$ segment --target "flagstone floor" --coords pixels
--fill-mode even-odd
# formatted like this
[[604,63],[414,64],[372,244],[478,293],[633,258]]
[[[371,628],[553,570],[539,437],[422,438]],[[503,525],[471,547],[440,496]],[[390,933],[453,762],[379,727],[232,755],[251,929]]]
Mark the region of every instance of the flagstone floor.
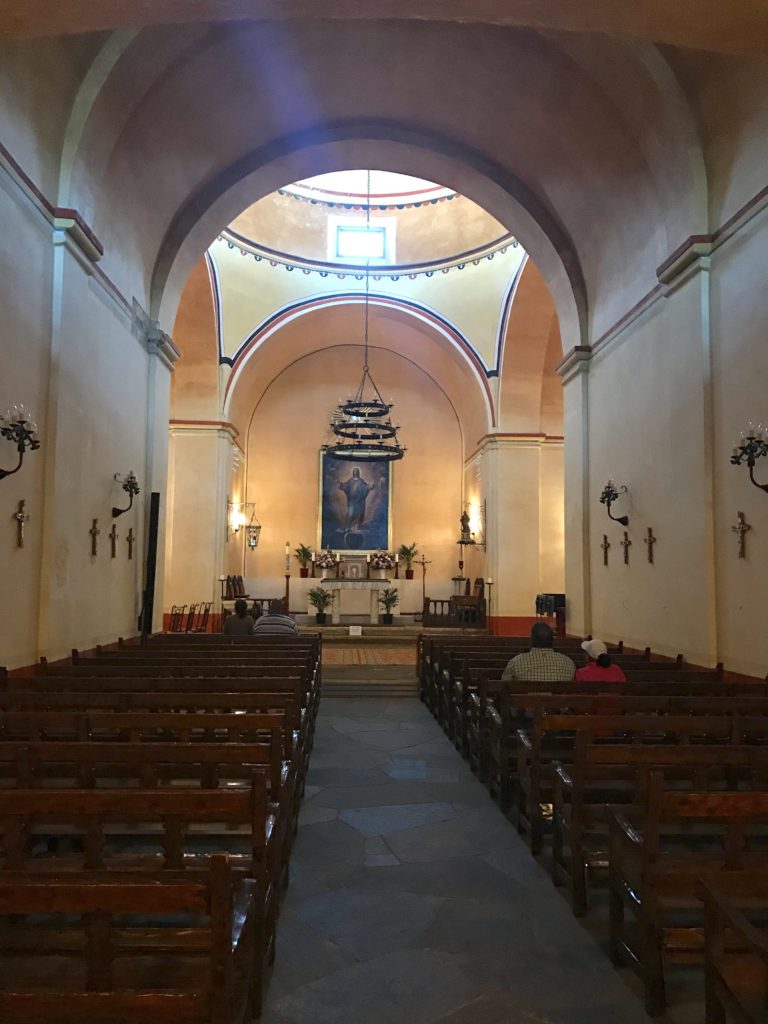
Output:
[[418,699],[322,699],[299,835],[294,849],[291,883],[279,925],[277,959],[261,1024],[647,1024],[632,974],[614,970],[599,943],[571,914],[569,907]]

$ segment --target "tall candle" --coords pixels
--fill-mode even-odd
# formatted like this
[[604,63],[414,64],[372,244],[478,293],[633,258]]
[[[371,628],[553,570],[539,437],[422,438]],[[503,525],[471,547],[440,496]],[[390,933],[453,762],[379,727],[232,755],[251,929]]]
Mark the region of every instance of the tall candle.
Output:
[[399,555],[397,552],[395,555],[395,563],[397,564],[399,561]]
[[366,557],[366,562],[370,564],[371,558],[370,554],[367,554]]
[[290,573],[290,542],[287,540],[285,550],[285,573],[288,574]]

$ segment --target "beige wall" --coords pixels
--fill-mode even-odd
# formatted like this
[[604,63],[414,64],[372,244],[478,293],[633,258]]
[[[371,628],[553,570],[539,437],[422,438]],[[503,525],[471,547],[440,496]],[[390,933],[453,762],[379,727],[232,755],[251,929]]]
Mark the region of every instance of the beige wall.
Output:
[[[3,567],[0,594],[0,662],[12,668],[32,664],[41,654],[53,659],[67,655],[72,647],[85,648],[135,634],[143,584],[145,512],[150,491],[165,491],[169,374],[164,358],[150,354],[145,323],[95,275],[93,264],[65,230],[53,231],[49,212],[4,163],[0,168],[0,215],[4,228],[0,242],[0,306],[5,324],[1,344],[0,408],[23,402],[39,424],[41,450],[28,454],[19,473],[0,482],[0,512],[6,525],[0,532],[0,563]],[[135,470],[142,490],[131,512],[117,519],[117,558],[111,559],[111,507],[124,505],[126,497],[113,475]],[[13,515],[21,498],[30,517],[23,550],[17,547]],[[15,461],[13,447],[4,439],[0,444],[0,466],[10,468]],[[99,519],[98,556],[90,556],[92,519]],[[134,560],[128,561],[127,530],[134,528]],[[158,608],[162,610],[162,573],[157,588]]]
[[[746,470],[729,465],[731,451],[747,421],[766,419],[763,380],[768,367],[763,340],[768,304],[761,283],[768,235],[768,218],[764,212],[747,221],[711,254],[680,270],[639,316],[591,355],[566,361],[566,487],[568,495],[566,571],[570,628],[639,646],[649,643],[664,654],[684,653],[688,659],[703,665],[723,661],[730,670],[763,676],[768,665],[768,643],[761,618],[767,595],[765,573],[766,540],[761,525],[766,496],[750,484]],[[630,565],[623,564],[622,527],[610,521],[597,499],[609,474],[630,490],[613,511],[630,516]],[[747,535],[747,558],[739,559],[732,529],[740,509],[754,529]],[[651,526],[656,539],[653,565],[647,561],[646,531]],[[605,533],[611,545],[607,568],[600,545]],[[761,466],[757,474],[768,482],[768,474]]]

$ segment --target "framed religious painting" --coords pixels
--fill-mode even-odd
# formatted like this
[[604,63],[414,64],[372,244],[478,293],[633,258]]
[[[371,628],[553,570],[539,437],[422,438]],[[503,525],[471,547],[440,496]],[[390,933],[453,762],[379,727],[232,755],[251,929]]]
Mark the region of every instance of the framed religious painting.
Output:
[[391,548],[392,463],[354,462],[330,458],[325,452],[320,452],[319,547],[347,553]]

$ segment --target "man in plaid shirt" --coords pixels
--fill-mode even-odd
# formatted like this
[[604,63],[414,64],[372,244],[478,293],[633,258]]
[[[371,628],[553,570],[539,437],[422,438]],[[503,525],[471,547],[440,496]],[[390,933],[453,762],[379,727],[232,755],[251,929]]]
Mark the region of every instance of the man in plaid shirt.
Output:
[[513,680],[537,682],[549,682],[570,681],[574,678],[575,664],[571,659],[553,650],[553,631],[545,622],[536,622],[531,629],[531,650],[516,656],[509,661],[502,675],[502,680]]

